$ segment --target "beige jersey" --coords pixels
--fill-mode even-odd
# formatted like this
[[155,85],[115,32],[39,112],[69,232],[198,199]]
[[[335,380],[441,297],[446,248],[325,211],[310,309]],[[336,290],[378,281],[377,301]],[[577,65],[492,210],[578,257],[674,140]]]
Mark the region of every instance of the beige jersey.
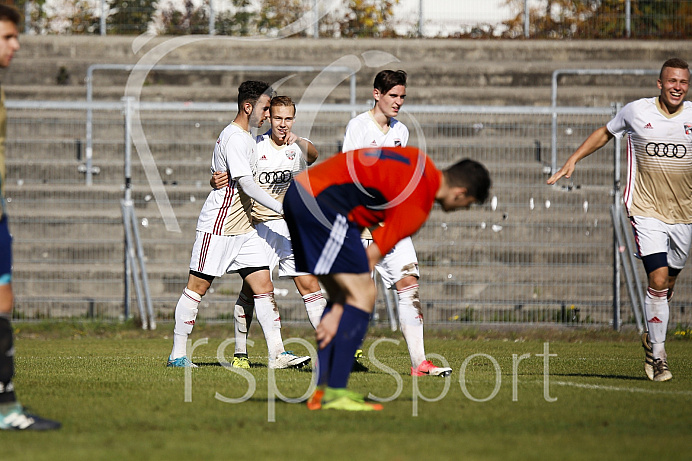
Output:
[[692,102],[684,102],[682,108],[672,115],[664,113],[660,105],[658,97],[640,99],[627,104],[607,125],[607,129],[615,136],[620,137],[628,133],[627,151],[628,167],[628,177],[623,197],[630,216],[652,217],[669,224],[692,224]]
[[[286,192],[294,176],[308,167],[300,147],[296,144],[278,146],[271,138],[271,131],[261,135],[256,137],[257,149],[257,164],[255,179],[259,186],[273,198],[282,203]],[[266,222],[264,221],[283,219],[281,215],[260,204],[255,202],[252,211],[253,223]]]
[[197,230],[217,235],[227,236],[244,234],[252,230],[251,217],[252,200],[238,186],[237,179],[243,176],[254,175],[257,160],[255,139],[249,133],[235,123],[231,123],[222,132],[217,140],[212,157],[211,169],[212,173],[218,171],[229,172],[229,184],[221,189],[212,190],[205,201],[197,223]]

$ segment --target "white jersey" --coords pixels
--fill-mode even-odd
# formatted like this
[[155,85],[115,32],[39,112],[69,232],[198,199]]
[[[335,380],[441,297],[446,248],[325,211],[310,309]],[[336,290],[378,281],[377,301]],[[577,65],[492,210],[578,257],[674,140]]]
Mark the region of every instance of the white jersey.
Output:
[[387,130],[383,130],[373,117],[372,111],[367,111],[357,116],[350,120],[347,126],[342,151],[345,152],[361,148],[376,147],[391,147],[406,146],[409,138],[409,132],[406,126],[394,118],[390,118],[390,124]]
[[253,175],[256,168],[257,159],[255,139],[248,132],[235,123],[231,123],[222,131],[217,140],[212,157],[211,168],[212,173],[216,171],[224,171],[229,173],[229,184],[221,189],[212,190],[205,201],[197,223],[197,230],[208,233],[227,236],[244,234],[253,230],[251,219],[252,200],[238,188],[237,178],[244,176]]
[[[273,198],[282,203],[286,192],[294,176],[308,167],[300,147],[296,144],[279,146],[272,140],[270,131],[262,135],[256,137],[257,149],[257,164],[255,179],[259,186]],[[281,215],[258,203],[255,203],[252,210],[252,217],[254,223],[283,219]]]
[[639,99],[628,104],[607,124],[607,128],[614,136],[621,137],[626,133],[629,137],[627,145],[628,173],[627,183],[624,193],[624,199],[630,216],[652,217],[669,224],[692,224],[692,102],[684,102],[682,108],[670,116],[662,111],[658,97]]

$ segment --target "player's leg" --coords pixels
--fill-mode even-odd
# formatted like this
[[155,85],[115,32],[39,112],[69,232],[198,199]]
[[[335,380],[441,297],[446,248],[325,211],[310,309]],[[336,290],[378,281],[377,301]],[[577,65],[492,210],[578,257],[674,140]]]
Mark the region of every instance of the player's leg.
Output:
[[196,367],[187,356],[187,341],[195,325],[199,304],[209,288],[215,276],[213,276],[191,270],[188,278],[188,282],[176,305],[174,316],[175,320],[172,351],[168,359],[167,366],[172,367]]
[[173,347],[167,363],[168,367],[196,367],[187,356],[187,340],[193,329],[202,297],[206,294],[215,277],[223,275],[226,268],[233,259],[244,239],[244,236],[220,236],[198,231],[194,242],[190,260],[188,281],[176,305],[174,317],[175,321],[173,343]]
[[252,291],[247,283],[243,282],[241,291],[234,305],[234,323],[235,351],[232,366],[237,368],[250,369],[250,364],[247,352],[247,342],[248,332],[252,322],[254,313],[254,300]]
[[333,304],[328,305],[317,329],[319,374],[318,383],[323,389],[321,409],[330,409],[361,411],[380,410],[382,405],[366,403],[361,395],[346,390],[353,363],[355,351],[360,348],[367,331],[375,300],[375,290],[369,273],[354,274],[350,273],[339,273],[320,277],[326,288],[330,299],[334,299]]
[[60,423],[26,413],[17,400],[12,379],[14,375],[14,356],[13,333],[11,322],[11,318],[13,306],[13,292],[11,282],[11,240],[6,218],[0,215],[0,430],[48,430],[60,428]]
[[665,342],[669,316],[669,307],[667,297],[670,285],[669,265],[674,263],[668,262],[671,255],[679,264],[680,258],[669,251],[673,248],[672,241],[669,237],[668,226],[660,221],[652,218],[633,217],[631,218],[638,248],[647,276],[648,285],[644,303],[647,331],[643,336],[642,341],[645,351],[645,371],[648,377],[656,381],[664,381],[673,377],[668,369]]
[[327,303],[324,297],[317,277],[310,274],[295,276],[293,280],[303,300],[309,320],[315,329],[320,321]]

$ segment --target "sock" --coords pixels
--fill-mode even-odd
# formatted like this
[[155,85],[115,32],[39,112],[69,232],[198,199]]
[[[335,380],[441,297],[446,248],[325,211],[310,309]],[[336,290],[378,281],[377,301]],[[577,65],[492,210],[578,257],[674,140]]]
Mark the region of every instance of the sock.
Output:
[[175,321],[173,347],[171,354],[171,359],[176,359],[186,355],[186,348],[188,336],[192,331],[198,311],[198,306],[201,301],[202,296],[191,290],[185,288],[175,308]]
[[331,363],[331,367],[327,381],[327,385],[332,388],[345,388],[352,369],[355,351],[361,346],[369,324],[370,314],[351,305],[344,304],[343,308],[343,312],[336,335],[332,340],[333,345]]
[[267,345],[269,362],[272,363],[280,353],[285,351],[281,335],[281,325],[280,316],[277,305],[275,301],[273,292],[254,295],[255,312],[258,320],[263,330]]
[[313,328],[316,328],[319,323],[326,305],[327,305],[327,302],[323,295],[321,291],[317,291],[319,292],[310,293],[306,295],[302,296],[308,316]]
[[9,315],[0,315],[0,405],[4,406],[16,403],[16,398],[12,381],[14,370],[14,357],[13,334]]
[[668,289],[658,290],[648,287],[645,299],[645,310],[650,340],[652,344],[654,359],[666,359],[665,346],[665,342],[669,316],[669,308],[667,300]]
[[423,332],[423,327],[424,321],[422,309],[419,297],[419,285],[416,284],[397,291],[399,302],[398,306],[400,326],[409,351],[412,367],[418,367],[425,359]]
[[236,302],[234,309],[235,345],[235,356],[247,356],[247,338],[249,329],[253,318],[254,308],[254,299],[248,298],[245,294],[241,292]]

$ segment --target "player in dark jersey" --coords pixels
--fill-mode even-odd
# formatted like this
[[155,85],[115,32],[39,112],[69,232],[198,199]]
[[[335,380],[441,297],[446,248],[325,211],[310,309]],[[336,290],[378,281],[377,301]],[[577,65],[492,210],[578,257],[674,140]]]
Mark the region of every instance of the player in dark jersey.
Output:
[[[463,160],[442,171],[438,170],[426,154],[415,147],[361,149],[335,156],[297,176],[285,195],[284,209],[292,240],[297,269],[317,275],[328,293],[329,301],[316,332],[318,344],[318,388],[308,401],[308,408],[365,411],[380,410],[382,405],[365,402],[362,396],[346,389],[356,350],[361,346],[375,302],[375,287],[369,276],[374,266],[399,240],[415,233],[425,222],[435,201],[446,211],[467,208],[474,203],[481,203],[486,200],[490,186],[489,174],[481,164],[472,160]],[[361,229],[371,227],[374,244],[364,248],[360,239]]]

